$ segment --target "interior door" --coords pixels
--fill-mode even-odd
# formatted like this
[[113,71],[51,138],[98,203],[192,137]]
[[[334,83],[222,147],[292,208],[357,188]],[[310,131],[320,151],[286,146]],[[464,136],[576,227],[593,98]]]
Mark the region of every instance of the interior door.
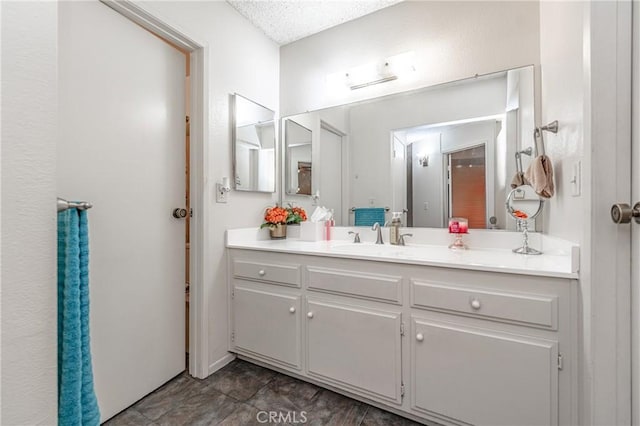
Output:
[[58,195],[70,199],[90,200],[94,206],[89,212],[90,242],[91,342],[96,391],[103,421],[113,416],[184,370],[185,366],[184,238],[185,222],[171,217],[172,208],[185,205],[185,55],[99,2],[59,2],[59,26],[60,136],[58,146]]
[[[640,424],[640,224],[632,224],[631,259],[632,309],[632,425]],[[633,41],[632,61],[632,170],[632,203],[640,202],[640,43]],[[640,40],[640,5],[635,1],[632,5],[633,9],[633,40]]]
[[326,208],[334,210],[334,218],[336,227],[344,225],[342,217],[342,174],[343,170],[342,155],[342,136],[329,129],[322,126],[320,136],[320,165],[331,165],[327,170],[333,170],[333,173],[320,173],[320,194],[322,203]]

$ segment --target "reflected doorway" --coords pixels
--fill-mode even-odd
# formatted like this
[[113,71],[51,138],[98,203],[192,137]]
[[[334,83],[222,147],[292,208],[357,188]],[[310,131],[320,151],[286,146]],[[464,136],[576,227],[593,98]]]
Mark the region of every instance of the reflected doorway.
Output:
[[448,154],[448,171],[449,217],[464,217],[468,219],[470,228],[486,228],[486,149],[485,144]]

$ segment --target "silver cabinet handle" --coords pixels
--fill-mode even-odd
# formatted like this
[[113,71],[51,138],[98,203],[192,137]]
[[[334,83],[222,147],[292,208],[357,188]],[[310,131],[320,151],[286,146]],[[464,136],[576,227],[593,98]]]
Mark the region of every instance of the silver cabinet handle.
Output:
[[311,319],[311,318],[315,317],[314,316],[313,312],[308,312],[307,315],[307,317]]
[[417,333],[416,336],[416,340],[420,342],[422,342],[424,339],[424,335],[421,333]]
[[290,307],[289,310],[290,314],[291,312],[292,314],[296,312],[296,308],[294,307]]
[[259,270],[258,273],[260,277],[261,275],[261,277],[266,275],[266,271],[264,270]]
[[481,308],[481,304],[479,300],[477,299],[473,299],[472,301],[471,299],[470,305],[474,310],[478,310]]

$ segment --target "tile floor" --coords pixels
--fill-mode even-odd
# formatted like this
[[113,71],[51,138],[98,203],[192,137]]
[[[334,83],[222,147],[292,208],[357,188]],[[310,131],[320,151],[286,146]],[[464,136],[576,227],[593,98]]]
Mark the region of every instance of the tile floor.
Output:
[[[206,379],[201,380],[182,374],[107,422],[104,426],[136,426],[169,425],[173,426],[202,425],[223,425],[234,426],[276,424],[284,423],[259,423],[257,417],[260,411],[296,412],[299,425],[301,410],[306,412],[306,425],[365,426],[406,426],[419,424],[409,420],[319,387],[240,360],[236,360]],[[261,414],[260,420],[267,420],[267,414]]]

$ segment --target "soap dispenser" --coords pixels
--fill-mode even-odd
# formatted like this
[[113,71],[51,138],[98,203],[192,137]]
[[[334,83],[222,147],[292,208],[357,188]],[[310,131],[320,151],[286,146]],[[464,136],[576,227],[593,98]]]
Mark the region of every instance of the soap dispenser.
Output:
[[402,212],[393,212],[392,219],[390,225],[390,244],[398,245],[400,241],[400,227],[402,226],[401,217]]

